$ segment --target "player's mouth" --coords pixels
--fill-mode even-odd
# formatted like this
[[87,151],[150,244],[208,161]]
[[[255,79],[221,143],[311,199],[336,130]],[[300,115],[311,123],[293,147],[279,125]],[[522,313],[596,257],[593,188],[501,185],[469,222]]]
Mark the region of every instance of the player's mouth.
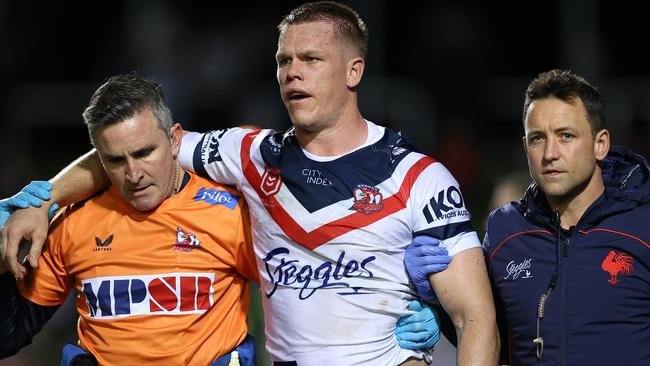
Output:
[[554,169],[543,170],[543,175],[547,177],[551,177],[552,178],[557,177],[564,173],[563,171]]
[[129,188],[131,193],[134,197],[137,197],[145,195],[147,190],[151,185],[147,185],[145,186]]
[[307,99],[311,97],[311,95],[306,92],[302,90],[296,89],[290,89],[285,92],[285,100],[289,103],[298,103]]

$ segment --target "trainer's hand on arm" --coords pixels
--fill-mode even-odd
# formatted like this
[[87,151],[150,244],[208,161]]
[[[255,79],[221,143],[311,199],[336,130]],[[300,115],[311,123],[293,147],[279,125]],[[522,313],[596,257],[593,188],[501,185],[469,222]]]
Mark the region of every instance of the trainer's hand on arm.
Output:
[[[2,232],[2,241],[5,245],[3,258],[8,268],[17,279],[23,279],[27,272],[25,265],[28,260],[30,267],[37,267],[43,244],[46,238],[49,224],[47,211],[42,208],[31,207],[14,212]],[[32,242],[27,256],[19,258],[20,243],[24,239],[28,240]]]
[[439,246],[439,240],[429,236],[419,236],[414,238],[407,248],[405,254],[404,263],[409,276],[415,286],[417,294],[426,301],[431,301],[436,298],[435,294],[429,282],[429,275],[435,273],[440,272],[445,270],[452,259],[445,248]]
[[0,200],[0,229],[2,229],[12,213],[17,209],[23,209],[30,206],[39,207],[42,205],[42,201],[51,199],[50,191],[52,188],[52,183],[45,181],[32,181],[29,185],[25,186],[22,190],[12,197]]
[[[40,207],[43,200],[49,200],[51,196],[50,191],[52,188],[52,184],[46,181],[33,181],[15,195],[9,198],[0,200],[0,230],[2,230],[10,216],[16,209],[23,209],[30,206]],[[5,240],[0,240],[0,274],[6,272],[8,269],[5,264]],[[58,204],[52,204],[50,210],[52,216],[58,208]]]
[[396,331],[395,331],[399,346],[404,349],[415,350],[428,350],[434,347],[438,343],[440,336],[440,330],[438,318],[434,310],[428,305],[417,300],[414,300],[409,303],[408,310],[415,311],[415,313],[399,319],[396,325]]
[[56,203],[63,206],[74,203],[89,197],[96,192],[107,186],[109,182],[97,153],[94,149],[78,159],[65,168],[51,180],[53,187],[50,200],[44,203],[38,208],[33,207],[15,212],[7,223],[2,233],[4,251],[2,254],[8,268],[18,280],[23,278],[27,270],[20,262],[25,258],[18,258],[19,246],[22,239],[32,240],[28,258],[30,266],[37,267],[42,247],[46,237],[48,228],[48,213],[55,210],[51,207]]
[[482,248],[473,248],[460,252],[454,256],[447,270],[430,276],[431,283],[442,305],[451,318],[456,329],[458,340],[458,365],[484,365],[495,366],[498,361],[499,342],[493,298],[488,279]]

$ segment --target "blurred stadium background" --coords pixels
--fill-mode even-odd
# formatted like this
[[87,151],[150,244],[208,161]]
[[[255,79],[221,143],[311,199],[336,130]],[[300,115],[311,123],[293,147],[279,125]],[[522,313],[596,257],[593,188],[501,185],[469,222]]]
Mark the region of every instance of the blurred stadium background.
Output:
[[[540,72],[555,68],[570,68],[600,87],[607,104],[607,117],[614,144],[623,144],[648,157],[650,150],[650,53],[647,46],[649,2],[600,0],[510,1],[503,2],[358,0],[345,2],[360,12],[370,30],[369,56],[360,92],[361,111],[367,119],[405,132],[423,150],[445,163],[460,182],[477,230],[482,234],[484,218],[494,203],[489,200],[497,183],[527,169],[520,140],[522,96],[528,82]],[[276,24],[300,1],[242,2],[126,0],[83,2],[61,2],[2,0],[0,6],[0,165],[4,171],[0,186],[0,198],[9,196],[33,179],[49,179],[64,165],[91,147],[80,115],[94,90],[110,75],[135,71],[161,81],[176,120],[188,129],[205,130],[247,124],[286,130],[290,123],[279,98],[275,76]],[[75,315],[69,306],[58,313],[33,344],[0,365],[58,365],[60,345],[75,340]],[[252,309],[253,332],[262,337],[259,302]]]

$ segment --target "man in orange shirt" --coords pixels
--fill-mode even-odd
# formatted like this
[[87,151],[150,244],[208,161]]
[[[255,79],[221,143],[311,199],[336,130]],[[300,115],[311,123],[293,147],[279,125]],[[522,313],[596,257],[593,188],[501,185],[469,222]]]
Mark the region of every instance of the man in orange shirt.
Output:
[[[249,280],[259,281],[251,243],[248,208],[237,192],[182,170],[177,160],[182,134],[181,126],[173,121],[158,84],[134,75],[112,77],[96,91],[83,115],[93,142],[112,185],[89,200],[63,209],[54,220],[39,265],[18,283],[5,268],[0,268],[0,323],[3,328],[3,357],[16,352],[30,341],[64,301],[73,288],[77,290],[76,308],[79,315],[78,327],[79,345],[103,365],[149,364],[198,365],[212,364],[242,343],[253,343],[247,336],[247,311],[249,303]],[[247,355],[242,354],[242,365],[252,365],[254,361],[244,362]]]

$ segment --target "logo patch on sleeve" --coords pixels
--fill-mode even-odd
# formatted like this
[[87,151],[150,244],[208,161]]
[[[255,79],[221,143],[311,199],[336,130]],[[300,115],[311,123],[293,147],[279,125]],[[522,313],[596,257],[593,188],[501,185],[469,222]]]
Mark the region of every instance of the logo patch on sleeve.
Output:
[[219,149],[220,140],[228,129],[224,129],[222,130],[212,131],[206,134],[203,142],[201,148],[201,158],[204,164],[208,164],[212,163],[216,161],[220,162],[223,160],[220,154]]
[[230,209],[234,209],[238,202],[239,197],[232,194],[226,191],[222,191],[215,189],[210,189],[200,188],[196,194],[194,198],[195,201],[204,201],[213,205],[223,205]]

